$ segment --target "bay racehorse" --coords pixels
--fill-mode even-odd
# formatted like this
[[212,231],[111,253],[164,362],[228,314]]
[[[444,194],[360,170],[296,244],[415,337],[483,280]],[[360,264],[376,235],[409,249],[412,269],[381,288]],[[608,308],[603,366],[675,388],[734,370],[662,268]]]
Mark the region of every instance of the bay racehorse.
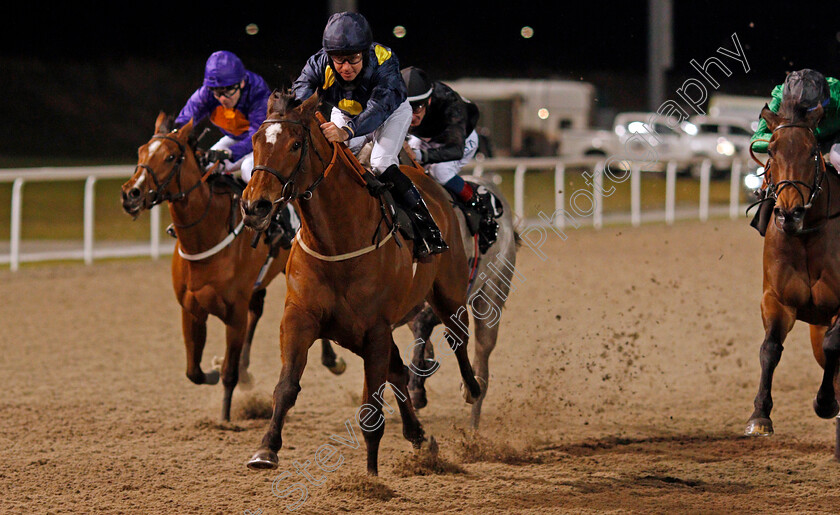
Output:
[[255,163],[252,177],[241,199],[247,225],[264,231],[274,211],[293,201],[302,223],[290,254],[286,272],[287,292],[280,330],[282,367],[275,391],[272,418],[258,450],[247,463],[251,469],[277,468],[285,416],[296,400],[310,345],[318,338],[329,338],[363,358],[364,368],[363,406],[357,414],[367,447],[367,473],[378,474],[378,447],[383,434],[382,397],[386,383],[391,385],[400,409],[404,437],[418,448],[426,438],[407,391],[408,375],[392,336],[392,328],[426,299],[446,326],[449,342],[454,350],[465,387],[465,397],[469,403],[481,395],[481,388],[473,372],[466,350],[468,335],[465,308],[468,265],[457,220],[444,189],[418,170],[403,166],[403,171],[415,182],[450,248],[448,252],[413,261],[412,242],[401,240],[387,224],[386,208],[366,188],[357,163],[343,144],[330,144],[322,133],[316,113],[319,102],[317,93],[301,104],[290,94],[274,92],[268,100],[268,117],[253,138]]
[[268,259],[269,247],[262,241],[254,250],[249,235],[243,233],[238,194],[224,181],[204,180],[204,170],[197,161],[192,121],[175,131],[170,132],[171,118],[162,113],[157,118],[154,136],[138,150],[138,163],[133,175],[122,187],[122,204],[125,212],[136,218],[141,211],[167,201],[177,237],[177,249],[172,258],[172,279],[176,297],[181,307],[182,328],[187,358],[186,376],[195,384],[218,384],[220,377],[219,370],[203,371],[200,366],[206,339],[206,322],[209,314],[219,318],[226,326],[226,349],[221,371],[224,393],[221,418],[229,421],[232,395],[239,379],[248,380],[250,348],[256,325],[262,313],[266,288],[273,278],[284,269],[289,251],[281,249],[264,272],[259,286],[255,287],[259,273]]
[[[470,419],[471,426],[477,430],[480,421],[481,409],[489,387],[489,358],[497,343],[501,313],[512,288],[512,282],[516,273],[515,268],[516,254],[520,241],[514,227],[512,212],[508,203],[497,186],[489,178],[481,176],[463,176],[471,184],[486,187],[503,205],[503,215],[497,219],[499,224],[498,239],[484,254],[479,254],[477,236],[470,236],[465,216],[460,210],[456,210],[470,268],[470,285],[467,303],[471,308],[474,327],[473,336],[474,347],[472,364],[482,387],[482,394],[472,405]],[[427,404],[425,381],[439,370],[441,364],[434,357],[434,343],[431,338],[434,328],[442,322],[428,304],[424,303],[419,312],[411,318],[408,324],[413,334],[412,354],[409,369],[409,391],[415,409],[424,408]],[[325,350],[330,342],[324,340]]]
[[760,351],[761,376],[759,388],[745,433],[750,436],[768,436],[774,432],[770,416],[772,406],[771,387],[774,370],[779,362],[785,339],[797,319],[809,324],[812,349],[817,362],[824,368],[823,379],[814,403],[814,408],[819,417],[830,418],[838,413],[834,384],[840,347],[840,331],[836,325],[840,300],[840,179],[834,170],[827,170],[814,130],[823,114],[823,107],[806,113],[789,104],[783,103],[778,114],[765,106],[761,114],[772,134],[769,142],[765,181],[767,202],[774,202],[773,215],[765,236],[763,259],[763,292],[761,307],[765,336]]

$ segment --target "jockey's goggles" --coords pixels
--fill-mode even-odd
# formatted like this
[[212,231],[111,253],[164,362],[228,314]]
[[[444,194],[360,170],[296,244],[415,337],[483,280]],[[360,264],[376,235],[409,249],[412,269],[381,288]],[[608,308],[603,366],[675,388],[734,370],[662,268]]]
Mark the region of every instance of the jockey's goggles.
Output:
[[233,96],[240,88],[240,84],[233,84],[235,85],[220,87],[215,87],[209,88],[214,97],[218,97],[223,96],[229,98]]

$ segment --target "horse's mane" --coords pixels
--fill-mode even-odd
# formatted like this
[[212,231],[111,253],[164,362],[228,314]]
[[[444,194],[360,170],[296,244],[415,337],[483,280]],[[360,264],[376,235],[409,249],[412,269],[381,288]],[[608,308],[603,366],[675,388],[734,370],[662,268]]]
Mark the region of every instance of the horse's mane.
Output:
[[293,109],[299,106],[301,103],[290,90],[282,91],[274,90],[268,103],[269,107],[269,115],[274,114],[279,116],[283,116]]

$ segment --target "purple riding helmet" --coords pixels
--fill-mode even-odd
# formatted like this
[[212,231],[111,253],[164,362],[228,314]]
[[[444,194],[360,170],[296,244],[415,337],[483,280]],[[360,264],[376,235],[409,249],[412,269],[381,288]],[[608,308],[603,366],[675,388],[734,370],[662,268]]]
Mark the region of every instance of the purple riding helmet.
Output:
[[234,53],[227,51],[218,51],[211,54],[206,63],[203,85],[211,88],[231,86],[238,83],[244,78],[246,71],[242,62]]

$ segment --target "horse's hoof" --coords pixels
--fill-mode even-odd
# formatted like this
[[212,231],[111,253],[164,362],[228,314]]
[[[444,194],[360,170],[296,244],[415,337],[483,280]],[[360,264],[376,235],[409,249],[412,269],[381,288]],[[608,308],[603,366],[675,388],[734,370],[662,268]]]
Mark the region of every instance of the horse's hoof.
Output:
[[485,380],[478,376],[474,376],[479,385],[480,391],[477,397],[473,397],[468,388],[467,389],[463,382],[460,385],[461,392],[464,399],[467,404],[474,404],[476,401],[486,389],[487,384]]
[[427,439],[425,438],[417,444],[414,447],[417,453],[427,453],[431,455],[437,455],[439,452],[439,446],[434,436],[430,435]]
[[209,385],[215,385],[219,383],[220,377],[220,372],[217,370],[212,370],[209,372],[204,374],[204,384]]
[[772,421],[768,418],[757,418],[749,421],[744,433],[747,436],[770,436],[774,433]]
[[260,449],[253,455],[247,463],[248,468],[255,470],[271,470],[278,468],[279,460],[277,453],[268,449]]
[[336,375],[340,375],[345,372],[346,368],[346,361],[340,357],[336,359],[334,366],[328,367],[328,368],[332,373]]
[[840,406],[837,401],[832,397],[828,403],[821,403],[819,400],[819,395],[815,399],[813,404],[815,413],[821,418],[826,419],[830,419],[836,417],[840,411]]
[[254,386],[254,377],[251,373],[247,371],[240,372],[239,376],[239,380],[237,385],[241,390],[246,391],[252,390]]
[[409,392],[413,407],[417,410],[421,409],[427,406],[427,398],[425,389],[409,389]]

